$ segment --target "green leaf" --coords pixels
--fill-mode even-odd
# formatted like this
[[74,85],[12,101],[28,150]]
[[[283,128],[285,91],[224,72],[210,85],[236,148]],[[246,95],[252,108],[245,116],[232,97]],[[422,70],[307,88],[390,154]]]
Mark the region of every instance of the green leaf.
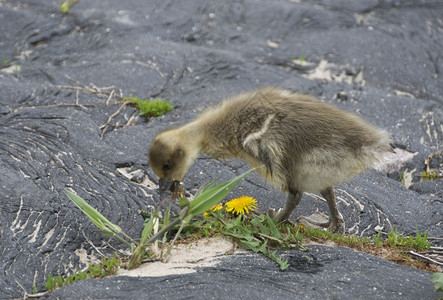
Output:
[[250,220],[251,224],[258,228],[258,230],[259,232],[264,234],[269,235],[271,234],[269,227],[265,226],[264,223],[264,215],[260,215]]
[[240,240],[241,244],[242,244],[250,249],[256,253],[260,252],[260,242],[258,240],[254,239],[250,239],[246,240],[242,239]]
[[165,212],[165,215],[163,219],[163,224],[161,229],[166,228],[170,223],[170,219],[171,209],[172,205],[169,205]]
[[86,214],[95,225],[102,230],[110,232],[110,229],[117,234],[121,232],[121,228],[108,220],[101,214],[87,203],[84,199],[68,190],[65,190],[65,192],[70,199],[79,207],[82,212]]
[[158,221],[158,207],[150,217],[150,219],[146,222],[141,236],[140,245],[142,245],[146,242],[148,238],[151,234],[156,220]]
[[281,234],[279,230],[277,229],[276,225],[275,220],[270,217],[269,214],[266,214],[267,225],[268,223],[270,230],[271,237],[272,236],[277,239],[281,239]]
[[181,197],[178,199],[179,207],[182,208],[183,208],[190,204],[190,201],[185,197]]
[[199,196],[204,192],[212,188],[219,180],[220,179],[217,179],[213,181],[207,185],[204,186],[198,189],[195,195],[195,197],[198,197]]
[[287,259],[283,259],[280,257],[276,257],[276,261],[279,265],[280,269],[283,271],[287,269],[290,265],[291,264],[289,264]]

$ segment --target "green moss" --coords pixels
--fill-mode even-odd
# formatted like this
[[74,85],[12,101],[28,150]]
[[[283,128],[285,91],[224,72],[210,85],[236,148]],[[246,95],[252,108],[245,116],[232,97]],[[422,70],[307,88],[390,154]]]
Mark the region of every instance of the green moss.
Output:
[[128,102],[132,104],[140,110],[140,114],[148,118],[153,117],[157,117],[162,115],[169,111],[173,110],[173,105],[169,102],[165,100],[160,99],[146,100],[148,99],[142,100],[138,97],[126,97],[121,101]]

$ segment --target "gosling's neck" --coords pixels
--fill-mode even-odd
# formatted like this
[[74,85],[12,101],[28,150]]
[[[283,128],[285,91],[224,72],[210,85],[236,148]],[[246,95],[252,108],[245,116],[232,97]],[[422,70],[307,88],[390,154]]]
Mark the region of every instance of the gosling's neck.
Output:
[[195,159],[200,152],[204,152],[203,150],[205,147],[206,142],[205,141],[204,131],[201,125],[197,121],[193,121],[177,129],[178,131],[177,135],[179,136],[180,140],[179,142],[184,149],[189,153],[189,155]]
[[183,145],[187,145],[187,149],[192,155],[196,157],[200,152],[206,154],[215,158],[226,158],[229,151],[230,150],[226,149],[226,144],[220,140],[221,137],[213,134],[213,119],[212,119],[204,114],[195,120],[179,128],[181,134],[179,135],[183,138],[182,143]]

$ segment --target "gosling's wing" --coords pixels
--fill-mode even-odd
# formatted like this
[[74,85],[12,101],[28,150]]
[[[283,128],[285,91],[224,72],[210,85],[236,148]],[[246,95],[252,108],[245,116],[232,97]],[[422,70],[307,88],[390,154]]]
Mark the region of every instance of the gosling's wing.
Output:
[[268,174],[273,174],[275,170],[276,165],[278,165],[280,160],[279,157],[281,157],[281,150],[278,146],[276,142],[269,133],[271,124],[275,117],[275,114],[269,114],[263,123],[262,127],[257,130],[250,133],[243,139],[242,146],[243,150],[257,162],[257,166],[260,165],[264,165],[266,169]]

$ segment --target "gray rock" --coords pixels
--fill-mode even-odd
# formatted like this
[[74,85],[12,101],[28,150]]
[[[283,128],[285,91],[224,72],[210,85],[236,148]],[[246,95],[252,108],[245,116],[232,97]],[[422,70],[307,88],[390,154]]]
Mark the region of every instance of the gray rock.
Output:
[[434,291],[427,272],[412,269],[372,256],[341,247],[311,246],[308,253],[294,250],[283,253],[292,265],[285,272],[280,271],[276,265],[262,256],[247,254],[237,254],[223,258],[217,266],[210,268],[203,268],[195,273],[177,276],[153,277],[115,277],[75,283],[57,290],[43,299],[75,299],[92,297],[98,299],[146,298],[165,299],[318,299],[365,299],[369,298],[384,299],[438,299],[438,294]]
[[420,194],[425,194],[435,196],[439,198],[443,198],[443,179],[440,179],[436,180],[429,180],[416,183],[410,186],[410,189],[415,191]]
[[[146,151],[155,133],[165,128],[189,121],[207,107],[241,91],[271,85],[312,94],[343,109],[350,110],[392,134],[394,145],[416,155],[397,172],[425,169],[424,159],[441,148],[443,121],[442,37],[441,20],[443,5],[440,1],[313,1],[309,2],[287,1],[136,1],[81,1],[65,16],[58,11],[58,3],[8,0],[0,2],[0,197],[0,298],[19,298],[35,289],[42,292],[48,275],[67,275],[85,266],[77,254],[96,255],[96,248],[106,254],[114,251],[91,223],[65,196],[64,189],[71,188],[132,237],[140,236],[144,219],[136,211],[162,205],[154,186],[157,180],[148,166]],[[220,266],[191,275],[158,279],[111,278],[79,282],[55,292],[51,297],[70,298],[73,290],[81,294],[99,286],[102,297],[124,295],[162,297],[179,293],[199,298],[198,290],[208,297],[212,287],[217,295],[242,295],[244,299],[286,297],[294,294],[311,298],[325,298],[325,286],[333,288],[330,298],[396,297],[411,298],[437,298],[428,280],[429,274],[349,250],[313,247],[313,252],[322,265],[317,274],[296,271],[300,260],[292,261],[292,271],[279,273],[273,264],[260,256],[233,256]],[[346,223],[346,233],[369,236],[377,226],[388,232],[393,226],[408,235],[417,230],[441,237],[443,204],[440,181],[421,182],[416,175],[410,190],[381,172],[369,171],[337,187],[338,205]],[[249,168],[240,161],[216,161],[202,155],[190,170],[184,182],[185,191],[192,194],[199,187],[216,179],[227,180]],[[109,96],[113,90],[116,95],[166,98],[175,105],[174,111],[150,120],[140,117],[134,108],[126,107],[112,119],[104,135],[101,127],[121,106],[119,98]],[[285,197],[254,173],[236,188],[232,196],[247,194],[257,198],[261,210],[282,207]],[[326,204],[306,194],[293,216],[308,215],[316,211],[327,212]],[[238,272],[245,279],[239,292],[232,290],[232,280]],[[121,173],[121,167],[137,177],[135,181]],[[112,247],[125,248],[116,241],[110,241]],[[297,256],[295,250],[287,254]]]

